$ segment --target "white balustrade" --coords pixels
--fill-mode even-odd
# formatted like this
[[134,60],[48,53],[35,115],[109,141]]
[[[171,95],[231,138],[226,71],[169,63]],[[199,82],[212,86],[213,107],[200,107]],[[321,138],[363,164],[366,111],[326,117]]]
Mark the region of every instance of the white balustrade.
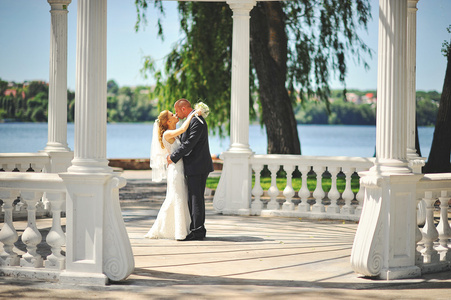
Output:
[[61,270],[65,268],[65,256],[61,252],[61,247],[65,244],[66,240],[66,236],[62,229],[61,224],[61,216],[62,208],[65,202],[65,193],[46,193],[47,198],[51,204],[52,216],[53,216],[52,223],[52,227],[47,236],[46,239],[47,242],[51,247],[52,254],[48,257],[45,263],[45,267],[51,269],[57,269]]
[[292,186],[292,174],[294,170],[294,166],[292,165],[288,165],[283,169],[285,169],[287,176],[287,184],[284,190],[283,189],[283,194],[286,200],[283,204],[283,209],[286,210],[291,211],[293,210],[295,205],[292,201],[293,197],[295,194],[295,192]]
[[0,170],[8,172],[26,172],[28,171],[41,172],[50,165],[50,156],[46,153],[0,153]]
[[424,249],[422,250],[422,254],[424,258],[424,263],[436,263],[439,259],[437,251],[434,248],[434,242],[438,237],[438,232],[435,226],[433,213],[434,209],[434,204],[436,200],[432,195],[432,191],[427,191],[423,199],[426,204],[426,222],[422,230],[423,239],[424,245]]
[[23,267],[33,267],[38,268],[43,266],[43,260],[40,254],[37,253],[37,245],[42,241],[42,236],[36,226],[36,204],[42,198],[43,192],[23,191],[21,193],[22,202],[23,201],[27,204],[28,218],[28,222],[27,227],[21,237],[22,241],[26,246],[27,250],[27,253],[23,255],[20,261],[20,265]]
[[325,196],[325,193],[322,186],[322,178],[325,168],[326,167],[319,165],[321,166],[315,166],[314,165],[313,170],[316,174],[316,187],[313,193],[313,197],[315,198],[315,203],[312,207],[312,213],[324,213],[325,211],[325,207],[323,203],[322,204],[322,200]]
[[275,210],[278,209],[279,205],[277,201],[276,202],[276,198],[279,194],[279,191],[277,187],[276,180],[277,172],[279,169],[279,165],[274,164],[270,164],[268,168],[271,173],[271,185],[269,189],[268,190],[268,194],[270,197],[270,201],[267,205],[267,209],[271,210]]
[[[73,157],[73,152],[39,152],[37,153],[0,153],[0,171],[7,172],[19,172],[54,173],[65,172]],[[48,200],[47,201],[45,193],[40,204],[37,208],[36,214],[39,216],[48,215],[51,211]],[[26,205],[22,202],[20,202],[13,208],[13,214],[15,218],[25,217],[26,210],[21,208]],[[65,205],[61,210],[65,211]]]
[[310,206],[308,202],[307,203],[309,196],[310,198],[310,191],[309,191],[307,183],[308,179],[308,172],[310,168],[310,166],[301,166],[303,165],[299,166],[299,169],[302,175],[302,183],[301,188],[299,191],[299,198],[300,196],[302,202],[298,205],[298,211],[301,212],[310,212]]
[[328,193],[328,199],[329,197],[331,203],[330,204],[327,208],[327,213],[330,214],[337,214],[340,212],[340,208],[337,202],[340,197],[340,194],[337,188],[337,175],[339,171],[340,167],[331,167],[327,169],[331,175],[331,188]]
[[[359,189],[355,197],[358,202],[358,204],[356,208],[355,209],[355,214],[360,216],[363,208],[364,198],[364,188],[363,186],[359,186]],[[365,170],[360,168],[356,168],[356,172],[366,171]]]
[[441,197],[438,198],[440,202],[440,221],[437,226],[437,230],[439,235],[439,244],[436,248],[440,255],[440,261],[449,261],[451,256],[451,252],[449,251],[448,242],[451,237],[451,230],[448,219],[448,214],[449,202],[450,198],[447,194],[446,190],[441,191]]
[[351,204],[351,202],[354,198],[354,193],[352,192],[351,183],[352,176],[355,171],[355,168],[351,167],[346,167],[342,169],[342,171],[346,177],[346,184],[345,189],[342,195],[342,197],[345,201],[345,205],[342,207],[341,212],[343,215],[347,215],[354,214],[355,209],[354,208]]
[[[4,220],[3,226],[0,232],[0,240],[3,244],[3,251],[0,255],[0,271],[7,275],[12,274],[28,277],[32,277],[44,279],[49,278],[54,278],[55,276],[51,269],[55,269],[59,272],[64,269],[65,256],[61,254],[61,248],[65,243],[65,234],[62,229],[61,222],[61,211],[62,207],[65,202],[65,186],[58,174],[40,173],[18,173],[0,172],[0,198],[3,202]],[[38,251],[38,246],[42,240],[42,235],[37,225],[36,215],[37,207],[42,206],[41,198],[45,191],[53,213],[52,227],[46,238],[46,242],[50,245],[52,252],[45,260]],[[27,211],[27,225],[23,233],[20,238],[26,247],[26,252],[21,257],[13,251],[14,243],[19,239],[18,234],[14,226],[13,204],[19,196]],[[43,269],[44,264],[49,271],[45,272],[39,272]]]
[[254,186],[252,190],[252,195],[254,196],[254,200],[252,201],[251,208],[251,214],[255,215],[259,215],[263,207],[262,200],[261,202],[261,197],[263,194],[263,190],[260,182],[261,172],[263,169],[263,165],[259,164],[252,165],[252,169],[255,175],[255,182]]
[[[415,264],[419,266],[420,266],[423,264],[423,260],[422,256],[421,251],[424,247],[423,248],[422,237],[422,233],[418,226],[415,226],[415,241],[417,245],[415,252]],[[417,198],[417,207],[418,207],[420,202],[422,202],[422,199]],[[418,223],[418,214],[416,214],[417,218],[417,225]]]
[[[417,185],[417,202],[424,202],[425,210],[425,222],[421,231],[422,235],[422,239],[418,242],[417,250],[420,250],[422,255],[421,259],[417,264],[421,269],[421,273],[430,273],[451,270],[451,253],[450,248],[451,230],[449,222],[449,204],[451,192],[451,173],[444,173],[442,174],[425,174]],[[433,213],[439,209],[440,211],[440,219],[437,226],[434,221],[434,217],[438,217]],[[440,204],[438,207],[438,201]]]
[[13,250],[14,244],[18,239],[18,235],[14,226],[13,221],[13,203],[19,195],[19,191],[15,190],[0,190],[0,198],[3,202],[4,222],[3,226],[0,232],[0,242],[3,243],[3,250],[0,256],[0,266],[15,266],[19,265],[19,258],[17,254]]
[[[252,192],[254,198],[251,205],[252,214],[289,216],[317,218],[326,218],[358,220],[360,215],[354,213],[354,193],[351,188],[351,176],[358,170],[368,170],[373,164],[373,158],[337,157],[322,157],[287,155],[253,155],[250,160],[251,167],[255,175],[255,182]],[[263,191],[260,181],[261,179],[260,172],[266,165],[271,177],[271,184],[267,191]],[[277,173],[281,167],[286,173],[286,184],[281,192],[277,186]],[[293,173],[296,168],[301,174],[301,187],[296,195],[293,185]],[[316,174],[316,186],[314,190],[310,191],[307,183],[310,170]],[[337,182],[341,180],[336,174],[344,172],[346,185],[342,195],[340,194]],[[323,188],[323,177],[328,172],[331,176],[331,187],[327,194]],[[266,194],[270,199],[265,209],[261,208],[261,197]],[[341,209],[338,202],[345,200],[345,205]],[[313,206],[308,202],[314,198],[315,202]],[[327,204],[327,200],[326,194],[331,204]],[[360,193],[358,201],[362,199]],[[279,201],[283,203],[281,208]]]

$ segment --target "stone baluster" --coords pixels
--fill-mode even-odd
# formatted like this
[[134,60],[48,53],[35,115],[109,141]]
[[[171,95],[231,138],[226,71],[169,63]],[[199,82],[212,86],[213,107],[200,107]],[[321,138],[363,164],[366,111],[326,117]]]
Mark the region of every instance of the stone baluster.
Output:
[[437,199],[432,197],[432,192],[426,191],[423,200],[426,204],[426,222],[422,230],[423,240],[424,244],[424,248],[421,252],[423,256],[423,260],[425,264],[428,263],[436,263],[440,260],[437,252],[434,248],[434,242],[439,236],[438,232],[434,224],[434,215],[433,217],[434,204]]
[[424,225],[426,220],[426,204],[423,202],[425,201],[420,200],[416,208],[417,212],[417,225]]
[[22,201],[23,201],[27,204],[28,220],[27,226],[21,238],[23,243],[26,245],[27,253],[23,255],[20,261],[20,266],[25,267],[33,267],[38,268],[43,266],[43,260],[40,254],[37,253],[37,245],[41,242],[42,238],[41,234],[37,228],[36,223],[36,206],[38,202],[41,198],[43,194],[42,192],[22,191],[21,194]]
[[22,162],[18,164],[16,164],[16,168],[21,172],[25,172],[29,169],[30,165],[29,163]]
[[322,201],[325,196],[325,193],[322,187],[322,176],[324,172],[325,168],[324,166],[314,166],[314,171],[316,174],[316,187],[313,193],[313,197],[315,198],[315,203],[312,207],[312,212],[316,213],[320,213],[325,212],[325,207]]
[[52,227],[48,234],[46,238],[46,242],[51,246],[52,254],[48,256],[45,262],[45,267],[51,269],[57,269],[61,270],[65,269],[65,256],[61,252],[61,247],[65,244],[66,240],[66,236],[62,229],[61,224],[61,213],[63,205],[65,201],[65,193],[46,193],[47,198],[51,204],[52,218]]
[[301,203],[299,203],[297,210],[301,212],[309,212],[310,210],[310,205],[307,201],[310,196],[310,192],[308,188],[307,181],[309,169],[311,167],[307,166],[299,166],[299,169],[302,175],[302,183],[301,188],[299,191],[299,196],[301,199]]
[[272,164],[268,166],[268,168],[271,173],[271,186],[268,190],[268,194],[270,197],[270,201],[267,205],[267,209],[272,210],[276,210],[279,208],[279,204],[276,200],[277,196],[279,195],[279,191],[277,187],[276,181],[277,171],[278,171],[280,166],[275,164]]
[[436,228],[438,232],[439,236],[439,245],[436,249],[440,255],[440,261],[451,261],[451,252],[448,246],[448,242],[451,237],[451,230],[448,219],[448,213],[449,203],[450,197],[447,196],[447,191],[441,191],[441,197],[439,197],[440,203],[440,221]]
[[[358,202],[358,205],[355,209],[355,214],[360,216],[363,208],[364,196],[364,191],[365,189],[363,185],[359,185],[359,190],[356,195],[355,197]],[[357,172],[359,172],[363,171],[363,169],[356,169]]]
[[331,175],[331,188],[329,192],[328,193],[328,198],[329,198],[331,202],[329,206],[327,208],[327,212],[330,214],[336,214],[340,212],[340,208],[337,204],[337,202],[340,196],[340,194],[337,188],[337,176],[339,168],[337,167],[329,167],[328,170]]
[[344,174],[345,174],[346,178],[346,184],[344,192],[343,191],[342,197],[345,201],[345,205],[342,207],[341,212],[343,214],[354,214],[355,210],[353,206],[352,207],[351,202],[354,198],[354,193],[352,192],[351,183],[352,175],[355,171],[355,168],[351,168],[347,167],[342,169]]
[[[422,233],[418,226],[418,220],[415,227],[415,241],[417,246],[415,250],[415,265],[420,266],[423,264],[423,258],[421,252],[421,251],[424,247],[422,241]],[[422,199],[417,199],[416,201],[418,207],[418,205]],[[418,214],[416,214],[417,218],[419,217]]]
[[292,201],[293,197],[295,194],[295,192],[292,186],[292,173],[294,170],[294,166],[292,165],[286,165],[285,164],[284,169],[287,175],[287,184],[283,192],[283,194],[285,197],[285,201],[282,206],[283,210],[287,210],[292,211],[294,208],[294,204]]
[[3,243],[3,250],[0,254],[0,266],[15,266],[19,265],[19,258],[17,254],[13,250],[14,244],[18,239],[18,235],[15,228],[13,224],[13,203],[15,199],[19,196],[19,192],[15,190],[2,190],[0,193],[0,197],[3,201],[3,205],[2,208],[4,212],[4,223],[2,228],[0,232],[0,242]]
[[41,171],[45,168],[45,164],[42,164],[34,163],[30,165],[30,168],[35,172],[43,172]]
[[252,166],[255,176],[255,181],[254,186],[252,190],[252,195],[254,196],[254,200],[251,205],[251,213],[254,214],[259,214],[261,211],[263,207],[261,200],[261,196],[263,195],[263,191],[260,180],[261,176],[261,172],[264,166],[260,164],[256,164]]

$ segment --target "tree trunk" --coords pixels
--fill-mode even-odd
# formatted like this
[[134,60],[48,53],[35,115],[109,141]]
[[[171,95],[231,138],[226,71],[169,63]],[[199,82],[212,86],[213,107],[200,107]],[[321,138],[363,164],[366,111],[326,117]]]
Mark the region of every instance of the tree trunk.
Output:
[[419,141],[418,128],[417,119],[415,119],[415,146],[416,152],[420,158],[421,156],[422,158],[421,151]]
[[287,73],[287,45],[288,41],[285,29],[285,16],[280,2],[259,2],[255,8],[251,11],[251,39],[250,46],[252,58],[259,82],[260,101],[262,106],[262,115],[267,133],[268,154],[301,154],[300,144],[298,135],[297,126],[291,101],[285,85]]
[[447,67],[445,77],[444,84],[439,106],[432,144],[428,160],[423,169],[423,173],[440,173],[451,172],[450,156],[451,148],[451,48],[450,46],[447,57]]

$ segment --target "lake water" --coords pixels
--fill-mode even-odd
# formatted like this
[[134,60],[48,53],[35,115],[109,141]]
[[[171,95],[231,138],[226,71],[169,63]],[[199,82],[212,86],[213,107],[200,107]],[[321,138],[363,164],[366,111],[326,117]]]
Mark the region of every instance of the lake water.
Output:
[[[298,131],[303,155],[330,156],[353,156],[370,157],[374,156],[376,130],[375,126],[324,125],[298,125]],[[117,123],[107,125],[107,158],[147,158],[149,155],[153,123]],[[45,148],[47,140],[47,123],[0,123],[0,153],[17,152],[36,152]],[[249,129],[249,143],[252,150],[257,154],[266,154],[267,143],[265,130],[258,125],[251,125]],[[428,157],[434,131],[434,127],[419,127],[420,148],[423,157]],[[210,149],[212,154],[219,154],[229,149],[229,137],[222,139],[210,134]],[[70,148],[74,150],[74,123],[69,123],[68,128],[68,143]]]

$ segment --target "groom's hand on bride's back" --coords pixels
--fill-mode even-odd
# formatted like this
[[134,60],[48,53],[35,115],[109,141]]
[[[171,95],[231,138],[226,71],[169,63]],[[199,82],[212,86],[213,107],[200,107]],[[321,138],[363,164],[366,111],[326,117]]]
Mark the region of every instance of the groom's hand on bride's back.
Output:
[[172,163],[173,163],[173,162],[170,157],[170,155],[167,155],[167,163],[168,165]]

